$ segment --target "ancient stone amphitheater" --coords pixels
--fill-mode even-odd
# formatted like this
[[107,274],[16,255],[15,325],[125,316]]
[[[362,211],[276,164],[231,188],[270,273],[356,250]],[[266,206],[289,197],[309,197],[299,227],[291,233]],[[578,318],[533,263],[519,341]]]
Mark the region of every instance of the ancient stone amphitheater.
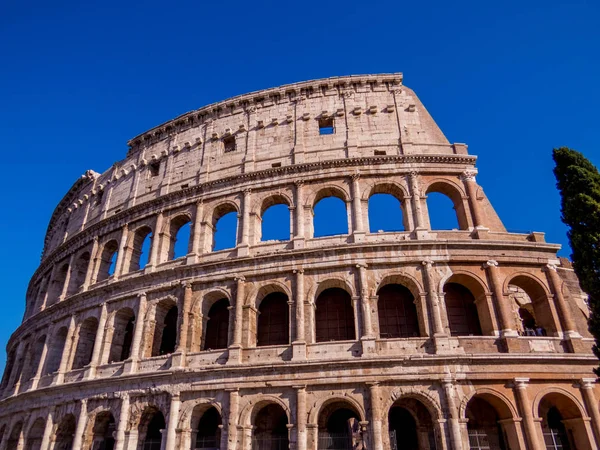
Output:
[[[597,364],[586,327],[587,304],[570,265],[556,256],[559,246],[545,242],[543,232],[508,233],[475,178],[475,160],[464,144],[450,144],[412,90],[403,86],[400,73],[332,78],[299,83],[239,96],[183,115],[131,139],[127,156],[101,175],[90,170],[76,182],[51,215],[41,262],[28,287],[24,320],[8,342],[8,360],[0,391],[0,449],[119,449],[330,450],[597,449],[600,445],[599,391],[592,370]],[[438,194],[454,205],[456,229],[435,230],[429,205]],[[395,230],[374,229],[371,207],[380,196],[398,204],[384,214],[402,216]],[[271,240],[265,231],[271,208],[284,208],[283,238]],[[238,223],[228,245],[215,245],[225,217]],[[325,235],[322,205],[328,205],[324,222],[342,219],[343,228],[334,235]]]

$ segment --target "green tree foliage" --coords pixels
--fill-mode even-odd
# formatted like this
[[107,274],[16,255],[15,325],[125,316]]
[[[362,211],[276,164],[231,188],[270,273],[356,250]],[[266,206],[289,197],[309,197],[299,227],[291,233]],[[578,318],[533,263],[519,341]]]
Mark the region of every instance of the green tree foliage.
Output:
[[[600,360],[600,174],[595,166],[580,153],[565,147],[553,150],[553,158],[556,164],[554,172],[562,199],[561,203],[562,221],[569,226],[568,237],[573,252],[571,256],[574,269],[580,281],[581,288],[588,294],[591,311],[589,322],[589,329],[595,339],[594,353]],[[600,367],[594,371],[600,376]]]

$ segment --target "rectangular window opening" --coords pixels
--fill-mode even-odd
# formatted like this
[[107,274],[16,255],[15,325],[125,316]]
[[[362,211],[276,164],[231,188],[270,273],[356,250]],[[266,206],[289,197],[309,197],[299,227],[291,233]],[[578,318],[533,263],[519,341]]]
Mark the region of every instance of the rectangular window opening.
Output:
[[189,184],[182,184],[181,187],[181,189],[187,189],[189,186]]
[[375,150],[374,153],[375,156],[384,156],[386,155],[386,151],[380,150]]
[[225,153],[234,152],[236,149],[236,141],[235,136],[231,135],[223,138],[224,150]]
[[335,133],[334,122],[334,121],[333,117],[323,117],[325,118],[320,118],[318,122],[319,128],[319,134],[322,135],[330,135]]
[[279,163],[274,163],[272,164],[272,168],[273,168],[281,167],[281,162],[277,162]]
[[160,167],[160,162],[154,162],[149,165],[150,176],[153,177],[155,177],[159,175]]

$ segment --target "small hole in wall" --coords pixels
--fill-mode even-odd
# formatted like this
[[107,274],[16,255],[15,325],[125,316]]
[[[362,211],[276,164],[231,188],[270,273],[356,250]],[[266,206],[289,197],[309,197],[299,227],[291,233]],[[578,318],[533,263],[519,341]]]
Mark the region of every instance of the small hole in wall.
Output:
[[121,208],[115,210],[114,214],[119,214],[117,213],[121,212]]
[[279,163],[274,163],[272,164],[272,168],[273,168],[281,167],[281,162],[277,162]]
[[333,117],[323,117],[318,120],[319,130],[319,134],[322,135],[326,135],[335,134],[334,121]]
[[375,150],[374,153],[375,156],[384,156],[386,155],[386,151],[380,150]]
[[104,191],[99,191],[96,196],[95,205],[100,205],[102,203],[103,199],[103,197]]
[[230,136],[224,137],[223,140],[224,148],[224,152],[227,153],[232,152],[236,150],[236,141],[235,136],[231,135]]
[[156,161],[158,162],[154,162],[149,165],[149,172],[151,177],[155,177],[159,175],[160,167],[160,162]]
[[182,186],[181,184],[181,189],[187,189],[189,186],[189,184],[183,184]]

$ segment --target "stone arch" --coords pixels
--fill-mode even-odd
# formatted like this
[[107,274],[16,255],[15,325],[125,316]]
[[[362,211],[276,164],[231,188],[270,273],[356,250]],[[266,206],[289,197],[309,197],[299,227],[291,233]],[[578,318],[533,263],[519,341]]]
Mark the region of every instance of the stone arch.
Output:
[[407,189],[402,184],[392,180],[387,180],[385,181],[372,181],[364,186],[361,196],[361,201],[367,201],[373,195],[383,193],[392,195],[402,202],[406,200],[410,195]]
[[80,324],[79,329],[75,351],[74,358],[72,364],[72,369],[80,369],[86,366],[91,362],[93,350],[95,343],[96,335],[99,324],[98,318],[92,316],[84,319]]
[[155,325],[154,330],[149,330],[148,337],[148,342],[152,337],[152,343],[150,357],[159,356],[172,353],[175,351],[179,336],[178,322],[179,312],[177,299],[171,296],[162,299],[154,304],[154,317]]
[[108,362],[114,362],[123,361],[129,358],[131,351],[135,321],[138,319],[132,309],[128,307],[124,307],[112,313],[110,322],[112,325],[112,335],[110,341],[109,357]]
[[324,198],[329,197],[334,197],[338,198],[347,204],[349,202],[351,197],[349,193],[346,188],[337,185],[331,184],[327,184],[325,185],[320,185],[311,190],[310,194],[306,196],[305,206],[312,209],[318,202]]
[[[339,236],[346,235],[351,233],[352,227],[351,212],[349,207],[350,195],[345,189],[339,186],[331,185],[317,187],[307,198],[305,210],[312,212],[309,214],[308,235],[312,238],[325,237],[334,235]],[[323,215],[315,213],[315,209],[320,202],[326,199],[334,199],[328,207],[330,213],[327,219],[327,223],[330,228],[333,223],[335,229],[322,230],[320,226],[315,226],[315,222],[323,224],[320,218]]]
[[346,278],[339,276],[328,276],[327,278],[321,281],[316,281],[310,289],[307,296],[308,300],[314,303],[319,295],[325,290],[331,288],[339,288],[345,290],[351,296],[355,296],[356,294],[354,287],[353,282]]
[[[410,230],[412,226],[410,215],[411,210],[407,203],[406,199],[409,198],[407,192],[403,186],[393,181],[386,181],[384,182],[374,182],[369,184],[363,191],[361,197],[361,201],[366,205],[364,217],[364,226],[366,230],[372,233],[377,233],[380,229],[375,227],[375,223],[372,219],[381,219],[382,215],[391,220],[387,224],[390,228],[384,230],[390,232],[400,232]],[[394,202],[398,201],[400,220],[395,220],[398,210],[394,213],[388,210],[391,206],[390,202]],[[373,196],[379,196],[381,201],[386,201],[385,206],[379,205],[377,199],[372,199]],[[396,201],[393,201],[389,198],[383,199],[390,196]]]
[[241,410],[239,416],[239,423],[248,426],[252,425],[255,417],[261,409],[269,404],[276,404],[282,408],[287,417],[288,423],[292,423],[292,413],[287,403],[281,398],[277,396],[269,394],[263,394],[257,399],[250,399]]
[[308,423],[313,424],[318,426],[320,417],[327,407],[336,404],[346,404],[359,416],[360,421],[365,421],[366,413],[362,404],[357,400],[351,396],[338,394],[331,397],[327,397],[320,399],[314,403],[308,414]]
[[233,245],[225,248],[232,248],[236,247],[240,240],[240,229],[239,218],[241,209],[236,202],[229,200],[224,200],[216,205],[212,210],[207,212],[205,223],[207,224],[207,235],[211,237],[209,238],[210,246],[210,251],[215,251],[217,244],[216,240],[217,224],[224,216],[230,213],[236,213],[236,230],[233,231]]
[[[448,310],[448,302],[453,299],[446,294],[449,288],[457,285],[468,291],[473,296],[473,303],[476,309],[477,318],[482,335],[494,335],[496,331],[495,311],[488,306],[487,298],[490,294],[486,284],[481,277],[470,271],[459,270],[453,272],[444,278],[440,284],[440,290],[438,295],[444,299],[444,305],[446,309],[448,321],[448,326],[451,332],[453,331],[453,322],[452,311]],[[469,328],[472,332],[471,334],[477,334],[476,325]],[[475,321],[475,316],[471,318]]]
[[142,224],[133,231],[129,237],[127,247],[127,259],[126,264],[127,268],[127,272],[133,272],[144,268],[149,261],[149,255],[145,255],[145,263],[142,259],[143,246],[148,238],[151,244],[154,239],[153,229],[149,226],[145,224]]
[[83,250],[85,251],[80,252],[74,260],[74,266],[71,271],[69,286],[67,291],[67,295],[72,295],[78,293],[82,287],[85,281],[86,276],[91,260],[91,253],[87,250]]
[[137,427],[138,429],[138,450],[155,449],[161,449],[162,435],[159,430],[166,428],[166,423],[165,416],[161,409],[156,406],[148,404],[141,412]]
[[587,418],[588,417],[584,406],[578,398],[573,394],[567,390],[561,387],[554,386],[543,389],[537,393],[532,403],[532,410],[533,414],[536,419],[540,419],[539,415],[539,411],[540,403],[542,399],[551,394],[561,395],[569,399],[577,409],[579,416],[583,418]]
[[[184,402],[182,407],[178,424],[178,428],[182,429],[189,428],[193,428],[194,417],[200,412],[202,414],[209,409],[213,407],[217,410],[219,414],[223,417],[223,409],[221,404],[215,400],[210,398],[201,398]],[[195,411],[200,407],[201,407],[201,411]]]
[[395,272],[385,274],[377,280],[376,287],[370,292],[373,297],[379,290],[387,285],[394,284],[399,284],[404,286],[409,289],[415,298],[417,299],[426,292],[422,283],[415,277],[406,273]]
[[427,409],[433,420],[439,420],[444,418],[443,410],[438,399],[437,399],[431,394],[425,391],[420,390],[411,386],[409,387],[401,388],[392,390],[389,396],[385,397],[382,406],[382,411],[389,411],[398,400],[405,398],[411,398],[420,401]]
[[[166,260],[172,260],[186,255],[184,255],[176,255],[176,245],[180,232],[186,225],[191,227],[192,217],[190,213],[186,212],[181,212],[171,217],[167,223],[163,227],[165,239],[167,239],[167,251]],[[190,253],[191,239],[191,228],[190,229],[190,234],[187,246],[186,254]]]
[[98,270],[96,276],[96,281],[102,281],[112,276],[114,272],[119,245],[116,239],[110,239],[102,246],[102,250],[100,253],[100,260],[98,264]]
[[48,351],[46,358],[44,374],[50,374],[59,370],[63,354],[64,348],[67,343],[68,328],[66,325],[56,329],[52,338],[51,345]]
[[511,295],[511,286],[519,288],[528,296],[531,301],[533,317],[538,327],[542,329],[542,335],[557,336],[559,327],[558,319],[555,315],[554,305],[551,300],[553,297],[546,284],[536,276],[530,273],[524,272],[518,272],[506,277],[503,286],[503,293],[507,296]]
[[87,450],[94,450],[103,444],[115,444],[113,434],[116,430],[116,423],[115,416],[110,408],[99,407],[87,414],[87,420],[82,443],[82,449]]
[[[254,227],[254,243],[270,240],[277,240],[284,241],[289,240],[292,234],[293,220],[292,208],[293,202],[292,198],[285,193],[279,192],[277,193],[270,193],[258,200],[252,207],[251,213],[254,217],[253,223]],[[271,218],[265,215],[266,211],[274,207],[283,205],[286,206],[287,210],[285,224],[283,218],[283,210],[279,214],[274,210],[277,217]],[[264,229],[265,225],[270,225],[271,231],[274,235],[274,239],[264,239]]]
[[54,434],[55,446],[54,448],[60,449],[63,448],[71,448],[73,440],[74,435],[76,430],[76,425],[77,421],[75,415],[71,413],[66,413],[60,420],[56,422]]
[[272,293],[279,292],[287,295],[290,300],[292,299],[292,293],[290,287],[285,283],[278,280],[269,280],[268,282],[258,283],[254,283],[253,287],[246,296],[244,304],[258,308],[263,299],[268,295]]
[[445,178],[438,178],[431,180],[422,188],[426,196],[431,193],[438,193],[442,194],[450,199],[454,206],[459,229],[466,230],[469,228],[470,221],[468,219],[465,201],[466,195],[463,188],[453,181]]
[[500,413],[502,419],[509,419],[507,418],[516,419],[520,417],[516,405],[506,395],[496,389],[484,387],[479,387],[474,390],[463,397],[459,407],[459,416],[462,420],[466,418],[466,411],[469,401],[475,397],[480,397],[487,401]]
[[519,447],[519,431],[517,410],[505,396],[493,389],[485,388],[479,388],[471,395],[464,397],[459,409],[459,417],[467,422],[467,433],[470,441],[477,442],[486,442],[493,448],[503,449]]
[[19,420],[10,428],[10,434],[8,434],[6,438],[7,440],[7,445],[4,447],[7,449],[17,449],[19,441],[23,438],[23,420]]
[[270,193],[262,196],[255,201],[251,211],[258,216],[261,217],[268,208],[275,205],[280,204],[284,204],[290,207],[294,205],[293,199],[285,192]]

